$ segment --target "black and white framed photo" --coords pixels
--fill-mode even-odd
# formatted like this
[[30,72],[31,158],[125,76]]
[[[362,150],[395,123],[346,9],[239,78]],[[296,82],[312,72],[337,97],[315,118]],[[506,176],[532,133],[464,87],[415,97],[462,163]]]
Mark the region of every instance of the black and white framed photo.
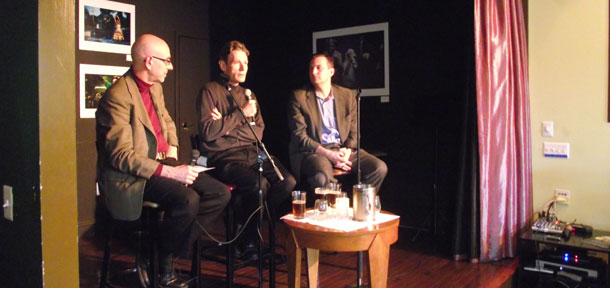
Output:
[[130,54],[130,50],[131,46],[135,40],[135,5],[111,1],[97,0],[79,0],[79,49],[113,53]]
[[125,73],[126,73],[129,67],[113,66],[100,65],[80,64],[79,68],[80,72],[79,82],[80,88],[79,107],[80,105],[80,118],[95,118],[95,113],[97,109],[99,101],[109,87]]
[[315,32],[313,34],[313,53],[324,53],[334,59],[335,73],[333,77],[333,83],[355,90],[362,89],[362,96],[389,96],[389,57],[388,22]]

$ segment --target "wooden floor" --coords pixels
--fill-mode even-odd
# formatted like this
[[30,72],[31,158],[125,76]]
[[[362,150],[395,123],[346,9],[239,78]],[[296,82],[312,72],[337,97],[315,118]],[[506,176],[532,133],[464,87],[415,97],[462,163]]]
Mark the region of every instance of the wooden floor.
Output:
[[[413,242],[414,231],[401,228],[398,242],[391,246],[388,283],[388,287],[510,287],[510,282],[518,264],[516,259],[508,259],[496,262],[473,264],[466,262],[458,262],[451,260],[446,251],[439,243],[442,237],[429,235],[422,233]],[[320,256],[320,287],[347,287],[356,283],[356,253],[332,253],[322,252]],[[103,242],[101,237],[91,230],[82,235],[79,243],[80,267],[80,287],[98,287],[99,277],[103,254]],[[138,287],[137,275],[126,270],[134,267],[134,251],[127,243],[130,241],[114,241],[111,271],[111,282],[118,287]],[[202,287],[226,287],[224,265],[210,261],[204,260],[202,264]],[[257,287],[258,283],[256,267],[246,267],[236,272],[235,287]],[[279,264],[276,273],[276,287],[287,287],[287,264]],[[278,252],[284,253],[283,244],[286,227],[281,223],[277,228]],[[177,265],[186,278],[190,266],[190,260],[179,260]],[[210,229],[213,235],[222,235],[222,221]],[[264,286],[268,287],[268,270],[264,270]],[[307,287],[306,277],[302,277],[302,287]],[[367,283],[366,269],[364,282]],[[306,276],[305,268],[302,273]],[[365,267],[367,260],[365,255]]]

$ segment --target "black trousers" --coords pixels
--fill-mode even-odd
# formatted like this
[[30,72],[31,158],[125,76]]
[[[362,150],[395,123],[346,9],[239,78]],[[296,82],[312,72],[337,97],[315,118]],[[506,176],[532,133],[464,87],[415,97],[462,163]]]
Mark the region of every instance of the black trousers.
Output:
[[[259,164],[257,160],[257,150],[255,146],[246,146],[228,150],[221,152],[223,155],[216,155],[215,161],[209,165],[216,168],[213,171],[215,176],[220,180],[228,184],[234,185],[238,188],[232,192],[238,194],[239,200],[237,204],[244,209],[235,209],[236,213],[235,217],[237,221],[243,223],[258,206],[259,202]],[[261,185],[263,196],[266,200],[273,218],[276,219],[288,212],[291,208],[291,192],[296,184],[294,176],[273,156],[271,157],[284,178],[281,182],[268,159],[264,161],[262,167],[263,169],[262,174]],[[250,240],[256,236],[255,230],[258,217],[253,217],[254,221],[246,227],[246,237]]]
[[[313,191],[318,187],[324,187],[330,182],[337,182],[333,175],[333,164],[329,159],[322,155],[314,153],[307,153],[303,159],[301,165],[301,175],[308,185],[309,191]],[[379,193],[381,185],[387,174],[387,166],[385,162],[361,149],[360,151],[362,183],[373,185]],[[357,172],[357,154],[355,150],[350,156],[350,160],[352,163],[352,171]],[[340,148],[330,148],[337,151]]]
[[[200,236],[202,231],[195,221],[204,227],[211,223],[223,210],[229,201],[231,196],[230,192],[226,186],[203,171],[196,179],[192,185],[188,186],[175,180],[158,176],[152,176],[146,183],[143,200],[157,203],[164,212],[164,217],[160,225],[158,239],[159,239],[160,253],[172,253],[186,258],[192,245]],[[177,161],[165,160],[163,165],[177,166]]]

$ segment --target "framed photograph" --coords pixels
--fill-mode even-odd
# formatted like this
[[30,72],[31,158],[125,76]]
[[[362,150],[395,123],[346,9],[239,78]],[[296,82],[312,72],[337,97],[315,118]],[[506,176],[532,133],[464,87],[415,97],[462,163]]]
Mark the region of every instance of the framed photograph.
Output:
[[334,58],[335,73],[333,77],[333,83],[352,89],[362,89],[361,96],[389,96],[389,57],[388,22],[315,32],[313,34],[313,53],[324,53]]
[[130,67],[110,66],[100,65],[80,64],[79,93],[80,118],[95,118],[95,113],[97,109],[99,101],[104,94],[107,88],[109,87],[125,73]]
[[79,0],[79,49],[104,52],[130,54],[131,46],[135,40],[135,6],[130,4],[121,3],[112,1],[96,0]]

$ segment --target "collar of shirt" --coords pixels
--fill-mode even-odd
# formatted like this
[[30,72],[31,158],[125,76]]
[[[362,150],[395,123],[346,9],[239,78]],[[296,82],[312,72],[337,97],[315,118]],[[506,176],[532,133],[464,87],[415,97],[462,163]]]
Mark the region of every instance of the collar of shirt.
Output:
[[133,75],[139,91],[141,93],[148,92],[153,85],[154,84],[149,84],[145,82],[135,75],[135,72]]
[[332,90],[331,88],[329,96],[325,98],[324,98],[322,93],[316,90],[315,93],[316,97],[322,102],[320,103],[324,103],[334,99],[334,95]]

